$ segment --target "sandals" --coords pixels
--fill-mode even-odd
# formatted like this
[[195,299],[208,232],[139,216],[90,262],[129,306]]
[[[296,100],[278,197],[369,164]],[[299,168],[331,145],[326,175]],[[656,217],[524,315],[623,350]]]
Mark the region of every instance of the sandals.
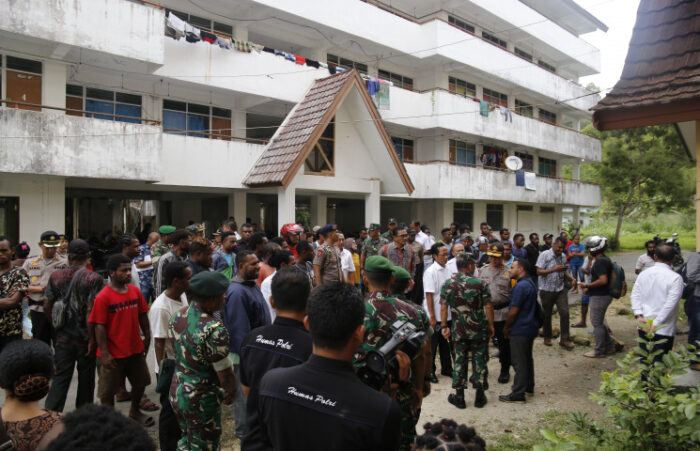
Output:
[[144,415],[143,414],[140,418],[136,418],[130,415],[128,417],[137,422],[144,427],[148,428],[149,427],[155,426],[155,421],[152,417]]
[[157,411],[160,407],[149,399],[144,395],[141,400],[139,406],[140,409],[146,411],[152,412],[153,411]]

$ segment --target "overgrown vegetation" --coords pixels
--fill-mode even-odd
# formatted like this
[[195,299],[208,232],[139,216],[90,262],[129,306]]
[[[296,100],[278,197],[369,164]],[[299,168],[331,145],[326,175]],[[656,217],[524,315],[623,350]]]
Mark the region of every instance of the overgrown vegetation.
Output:
[[[619,237],[619,249],[624,250],[643,250],[645,242],[657,234],[664,238],[670,237],[674,233],[679,233],[679,244],[683,250],[694,250],[696,245],[695,232],[695,218],[694,211],[674,212],[654,214],[639,213],[631,216],[623,221]],[[586,226],[580,230],[581,236],[602,235],[614,239],[616,224],[616,218],[599,214]]]

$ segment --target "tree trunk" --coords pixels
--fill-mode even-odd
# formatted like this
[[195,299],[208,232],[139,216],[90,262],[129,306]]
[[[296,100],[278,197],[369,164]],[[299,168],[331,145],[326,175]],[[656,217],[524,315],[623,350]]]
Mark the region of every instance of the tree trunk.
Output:
[[616,229],[613,242],[613,250],[618,250],[620,247],[620,243],[619,239],[621,227],[625,213],[625,209],[623,205],[618,210],[618,215]]

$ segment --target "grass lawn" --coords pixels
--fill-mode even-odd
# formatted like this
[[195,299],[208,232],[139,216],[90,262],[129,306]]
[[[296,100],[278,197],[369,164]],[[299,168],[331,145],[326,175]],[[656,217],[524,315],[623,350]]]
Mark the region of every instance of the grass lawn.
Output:
[[[620,244],[621,250],[643,250],[645,242],[653,237],[653,234],[638,232],[634,233],[628,232],[629,233],[622,232],[620,235]],[[689,251],[695,250],[696,246],[696,238],[694,232],[679,232],[679,243],[682,250]],[[662,234],[662,238],[667,238],[667,235]]]

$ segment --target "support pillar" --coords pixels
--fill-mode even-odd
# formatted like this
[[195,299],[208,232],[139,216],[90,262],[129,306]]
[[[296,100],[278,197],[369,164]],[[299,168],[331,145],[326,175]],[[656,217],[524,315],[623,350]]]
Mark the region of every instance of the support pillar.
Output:
[[696,131],[696,153],[695,151],[696,159],[696,195],[695,199],[696,217],[696,251],[700,252],[700,165],[697,164],[697,160],[700,155],[700,121],[695,121]]
[[365,225],[372,223],[377,223],[381,224],[380,207],[381,203],[380,188],[380,180],[370,180],[371,192],[365,196]]
[[317,225],[323,227],[327,222],[327,196],[324,194],[316,194],[311,196],[311,228]]
[[572,164],[572,179],[577,181],[580,180],[580,171],[581,167],[580,163],[576,163]]
[[228,196],[228,215],[234,217],[236,221],[239,226],[245,223],[246,215],[246,190],[235,190],[230,194]]
[[277,188],[277,207],[278,211],[277,218],[277,230],[280,230],[284,224],[295,222],[295,211],[296,201],[295,188],[291,185],[286,188],[283,187]]
[[580,207],[574,205],[573,209],[573,213],[572,222],[576,230],[580,229],[581,226],[580,221]]

